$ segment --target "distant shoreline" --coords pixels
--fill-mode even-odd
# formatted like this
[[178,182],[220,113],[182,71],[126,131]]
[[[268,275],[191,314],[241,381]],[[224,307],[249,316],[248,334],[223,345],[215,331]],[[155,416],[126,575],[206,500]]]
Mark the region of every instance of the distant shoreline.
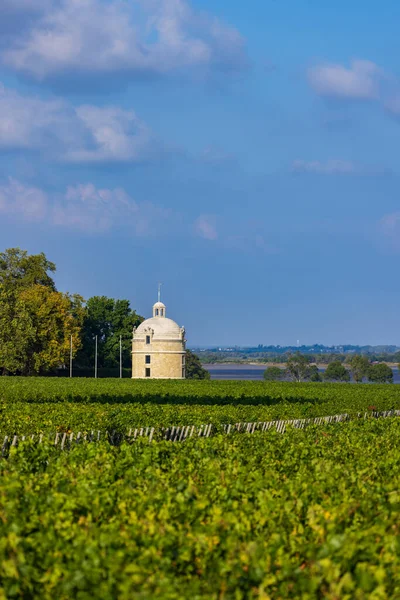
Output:
[[[286,368],[286,363],[273,362],[265,363],[258,363],[251,362],[247,363],[219,362],[217,363],[202,363],[203,368],[208,370],[212,370],[221,368],[228,369],[236,369],[234,370],[243,369],[265,369],[272,366],[282,368],[282,369]],[[382,361],[383,362],[393,369],[397,369],[397,363]],[[318,368],[323,370],[327,368],[328,363],[318,363]]]
[[252,368],[255,369],[261,368],[265,369],[269,366],[277,366],[285,369],[285,363],[253,363],[255,362],[249,363],[244,363],[222,362],[220,363],[202,363],[203,368],[208,369],[216,369],[220,368],[229,369],[229,368],[237,370],[238,369]]

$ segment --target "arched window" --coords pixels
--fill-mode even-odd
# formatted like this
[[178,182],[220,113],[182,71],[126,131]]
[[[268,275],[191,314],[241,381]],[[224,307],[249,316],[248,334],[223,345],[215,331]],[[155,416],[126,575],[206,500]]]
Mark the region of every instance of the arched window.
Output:
[[159,316],[159,309],[157,308],[155,312],[155,316]]

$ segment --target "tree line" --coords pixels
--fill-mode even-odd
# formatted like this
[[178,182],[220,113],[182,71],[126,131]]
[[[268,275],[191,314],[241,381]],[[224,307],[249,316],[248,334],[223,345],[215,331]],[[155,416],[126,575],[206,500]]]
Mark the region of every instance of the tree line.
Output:
[[[120,363],[120,339],[122,344],[122,367],[131,370],[131,352],[132,330],[145,319],[131,308],[129,300],[121,300],[100,296],[94,296],[85,301],[81,295],[60,292],[56,287],[53,277],[57,267],[43,253],[32,255],[19,248],[10,248],[0,254],[0,374],[5,375],[46,375],[55,373],[69,364],[72,338],[72,356],[75,368],[89,374],[95,362],[95,340],[97,335],[97,363],[99,371],[117,369]],[[189,351],[186,358],[186,373],[188,378],[207,378],[208,372],[203,369],[197,356]]]
[[325,371],[321,373],[317,365],[312,363],[311,357],[297,353],[287,359],[285,368],[274,366],[268,367],[264,372],[264,379],[270,381],[288,379],[299,382],[304,381],[310,381],[319,382],[323,381],[338,382],[348,382],[352,379],[358,383],[365,381],[377,383],[393,383],[393,370],[385,363],[376,363],[369,360],[366,356],[358,355],[354,355],[346,361],[346,365],[339,360],[329,363]]

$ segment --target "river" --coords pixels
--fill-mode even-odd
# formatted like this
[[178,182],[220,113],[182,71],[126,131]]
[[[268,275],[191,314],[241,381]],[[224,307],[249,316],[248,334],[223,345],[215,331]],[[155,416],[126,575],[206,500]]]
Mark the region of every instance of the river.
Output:
[[[215,380],[263,380],[263,374],[266,368],[267,367],[264,365],[234,364],[213,364],[211,365],[203,365],[203,367],[209,371],[212,379]],[[393,371],[394,375],[394,383],[400,383],[400,372],[395,368]],[[320,370],[321,374],[323,371],[321,368]]]

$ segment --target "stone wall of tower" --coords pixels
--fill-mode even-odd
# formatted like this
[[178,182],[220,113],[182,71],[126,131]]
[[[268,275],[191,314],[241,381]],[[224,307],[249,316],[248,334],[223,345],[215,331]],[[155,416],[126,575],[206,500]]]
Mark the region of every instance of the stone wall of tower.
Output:
[[[147,378],[156,379],[185,379],[185,343],[183,339],[177,340],[172,340],[152,339],[150,344],[146,344],[145,337],[140,336],[136,339],[134,335],[132,347],[132,378],[137,379],[143,379]],[[146,368],[150,368],[150,377],[146,377]],[[146,364],[146,356],[150,356],[150,364]]]

